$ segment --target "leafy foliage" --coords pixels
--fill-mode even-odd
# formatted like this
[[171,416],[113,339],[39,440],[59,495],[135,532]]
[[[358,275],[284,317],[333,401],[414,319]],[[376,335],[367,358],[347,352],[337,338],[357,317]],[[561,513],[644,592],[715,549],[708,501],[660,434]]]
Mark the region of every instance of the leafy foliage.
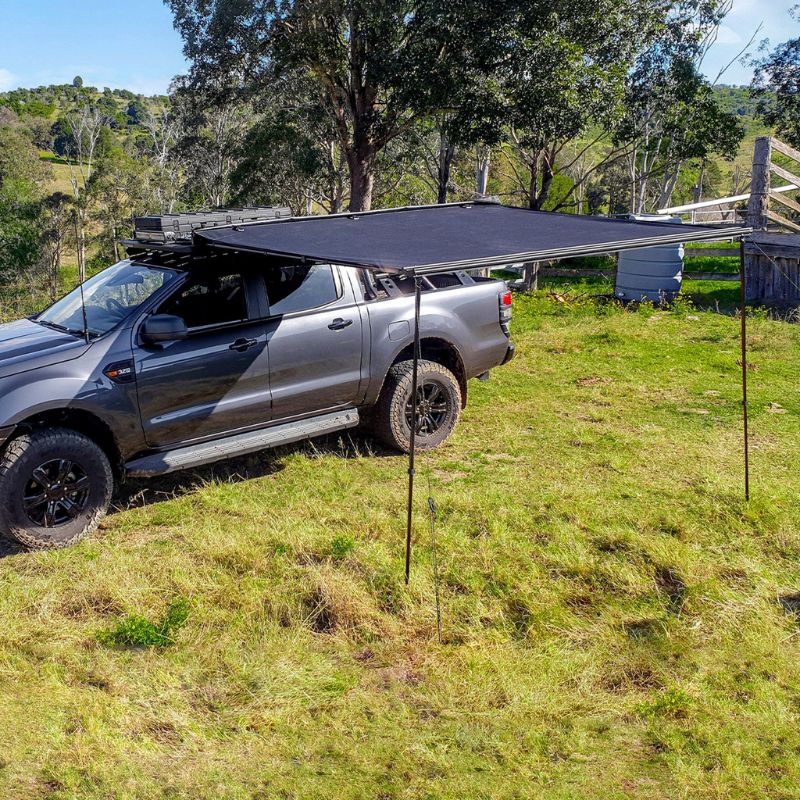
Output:
[[479,194],[496,194],[508,202],[551,210],[599,213],[651,210],[669,202],[741,191],[749,178],[742,158],[735,168],[718,165],[738,148],[743,118],[729,87],[717,92],[700,77],[696,64],[704,36],[717,25],[727,4],[704,0],[601,0],[583,5],[561,0],[443,3],[432,1],[316,0],[301,3],[246,0],[173,0],[169,3],[192,65],[189,74],[173,81],[170,97],[147,98],[124,90],[99,89],[75,83],[0,93],[0,128],[28,141],[27,164],[38,149],[55,177],[46,187],[4,201],[19,229],[6,222],[8,269],[3,280],[34,277],[56,290],[62,255],[76,253],[79,269],[121,256],[117,240],[130,235],[133,214],[238,204],[287,204],[297,213],[337,212],[347,208],[468,200]]
[[774,51],[759,63],[752,86],[752,92],[757,101],[757,111],[760,116],[791,144],[800,148],[800,36],[777,46]]
[[99,640],[108,646],[145,648],[150,647],[165,647],[174,643],[176,634],[185,624],[188,619],[190,608],[189,603],[182,597],[171,602],[160,622],[156,624],[137,614],[130,615],[122,619],[113,627],[99,634]]

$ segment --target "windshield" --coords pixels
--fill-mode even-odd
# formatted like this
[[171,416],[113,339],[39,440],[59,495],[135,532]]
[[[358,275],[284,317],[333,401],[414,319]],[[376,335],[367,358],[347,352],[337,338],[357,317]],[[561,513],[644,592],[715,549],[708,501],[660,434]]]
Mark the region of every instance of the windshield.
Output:
[[[155,292],[179,275],[179,270],[136,263],[125,260],[99,273],[84,283],[83,290],[85,301],[87,326],[90,336],[99,336],[109,331],[139,307]],[[82,334],[84,327],[80,286],[37,316],[35,322],[72,333]]]

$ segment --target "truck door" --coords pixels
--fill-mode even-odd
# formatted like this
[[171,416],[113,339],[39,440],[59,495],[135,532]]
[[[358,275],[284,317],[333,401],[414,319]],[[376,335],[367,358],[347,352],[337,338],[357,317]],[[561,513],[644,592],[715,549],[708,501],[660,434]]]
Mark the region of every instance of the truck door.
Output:
[[266,326],[269,353],[273,419],[286,418],[355,404],[359,398],[362,369],[362,326],[361,311],[346,275],[329,265],[296,265],[271,268],[265,271],[270,316]]
[[270,418],[269,372],[266,331],[259,296],[261,276],[230,266],[196,274],[156,309],[155,313],[176,315],[183,318],[189,330],[189,338],[151,347],[137,343],[135,349],[136,381],[142,425],[148,445],[157,447],[266,424]]

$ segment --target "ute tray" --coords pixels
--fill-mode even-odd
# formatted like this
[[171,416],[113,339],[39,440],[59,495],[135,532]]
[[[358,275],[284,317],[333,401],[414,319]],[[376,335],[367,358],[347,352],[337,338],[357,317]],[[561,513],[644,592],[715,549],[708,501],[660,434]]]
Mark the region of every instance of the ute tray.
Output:
[[147,215],[134,217],[134,238],[137,243],[147,243],[164,244],[174,242],[190,242],[194,230],[205,228],[272,220],[291,217],[291,209],[287,207],[252,207],[221,209],[214,211],[186,212],[158,215]]

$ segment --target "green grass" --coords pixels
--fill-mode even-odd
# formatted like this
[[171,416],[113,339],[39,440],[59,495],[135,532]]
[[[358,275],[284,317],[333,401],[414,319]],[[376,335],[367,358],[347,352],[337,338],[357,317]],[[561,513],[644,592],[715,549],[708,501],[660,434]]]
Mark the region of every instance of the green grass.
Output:
[[70,162],[66,159],[50,151],[44,150],[39,152],[40,159],[49,165],[52,172],[52,179],[48,188],[49,192],[61,192],[71,197],[73,193],[73,189],[71,181],[74,174],[82,184],[78,173],[75,169],[70,167]]
[[[486,383],[472,382],[469,405],[453,439],[419,461],[412,585],[402,583],[406,460],[354,434],[161,480],[124,486],[116,497],[117,509],[90,540],[63,552],[9,553],[0,562],[0,796],[18,799],[201,798],[454,798],[642,798],[794,798],[800,796],[800,514],[797,454],[800,444],[799,327],[755,315],[751,320],[752,501],[743,503],[737,319],[679,304],[674,311],[627,310],[590,299],[596,284],[515,298],[513,330],[519,356]],[[425,499],[429,478],[437,504],[444,643],[438,645]],[[168,627],[169,646],[151,646],[178,602],[182,623]]]
[[738,257],[720,256],[714,257],[702,256],[688,259],[684,261],[684,271],[690,273],[707,273],[711,272],[728,273],[739,273],[740,261]]
[[690,242],[685,244],[685,250],[702,249],[729,249],[737,246],[737,241],[718,241],[716,242]]
[[137,614],[130,615],[118,621],[112,628],[100,632],[98,638],[100,642],[113,647],[164,647],[174,643],[177,631],[185,625],[189,615],[189,605],[185,599],[179,598],[170,604],[159,623],[154,623]]

